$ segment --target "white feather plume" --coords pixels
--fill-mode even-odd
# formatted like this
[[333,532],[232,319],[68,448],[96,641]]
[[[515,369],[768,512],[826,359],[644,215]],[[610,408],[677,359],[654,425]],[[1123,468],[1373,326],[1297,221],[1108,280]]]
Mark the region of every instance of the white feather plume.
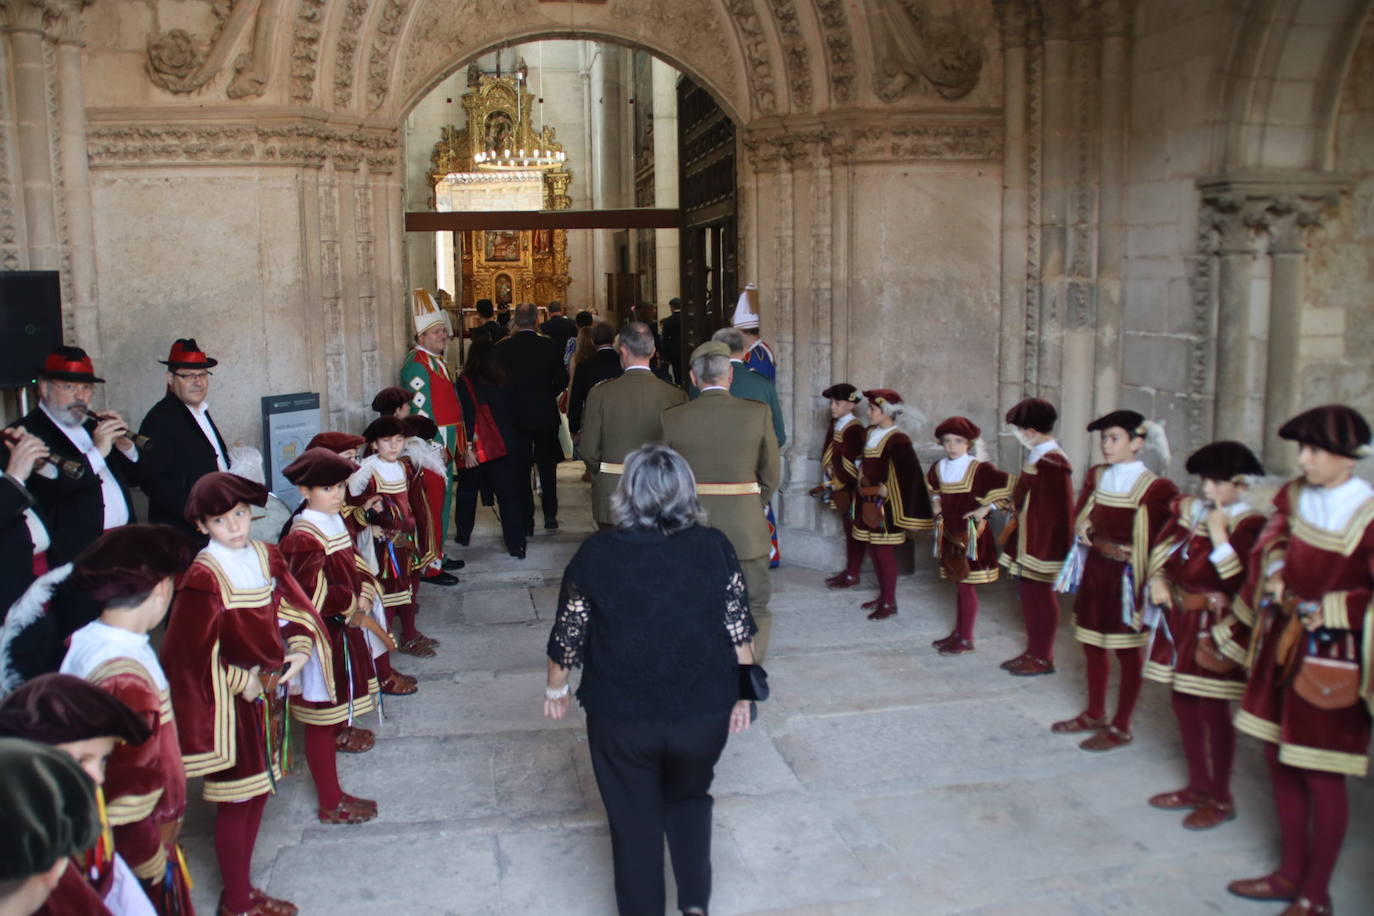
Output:
[[73,570],[73,564],[67,563],[48,572],[34,581],[10,608],[0,632],[0,698],[17,688],[22,682],[18,673],[13,669],[12,644],[22,631],[37,621],[42,615],[57,586],[67,579]]
[[261,453],[257,448],[246,445],[235,445],[229,449],[228,455],[229,465],[229,471],[241,477],[261,485],[265,485],[265,478],[263,458]]
[[443,460],[441,447],[420,437],[408,437],[403,450],[403,455],[411,459],[412,463],[418,467],[426,469],[442,476],[447,474],[447,468]]
[[1145,432],[1144,438],[1145,442],[1138,455],[1139,459],[1156,473],[1168,476],[1171,457],[1171,453],[1166,432],[1163,424],[1152,420],[1146,420],[1144,424]]

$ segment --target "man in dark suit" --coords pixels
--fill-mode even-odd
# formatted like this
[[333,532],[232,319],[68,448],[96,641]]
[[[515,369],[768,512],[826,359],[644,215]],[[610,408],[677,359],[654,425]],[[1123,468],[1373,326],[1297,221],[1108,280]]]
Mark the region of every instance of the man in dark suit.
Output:
[[478,299],[475,304],[475,308],[483,323],[469,332],[469,337],[474,338],[479,334],[485,334],[491,341],[496,342],[507,336],[508,330],[505,326],[495,320],[495,310],[494,305],[490,299]]
[[26,431],[40,439],[52,455],[79,463],[85,470],[78,479],[57,473],[51,464],[29,476],[27,483],[52,540],[47,552],[48,565],[52,568],[70,561],[106,530],[136,521],[127,490],[128,483],[141,484],[147,456],[141,456],[130,437],[127,424],[115,411],[102,411],[92,419],[89,405],[96,384],[105,381],[95,376],[91,358],[78,347],[58,347],[48,356],[38,377],[39,406],[19,421]]
[[173,344],[167,360],[161,361],[166,367],[167,394],[145,416],[139,431],[154,442],[143,470],[142,486],[149,499],[149,521],[156,523],[170,524],[190,534],[202,545],[207,540],[183,516],[186,500],[194,483],[209,473],[228,470],[227,447],[210,414],[206,400],[210,384],[211,370],[218,363],[202,351],[194,339],[178,339]]
[[682,303],[680,298],[673,297],[669,302],[671,314],[661,322],[661,336],[660,345],[662,349],[660,355],[672,369],[672,380],[681,386],[685,381],[685,377],[682,362],[681,313]]
[[577,364],[572,373],[572,383],[568,406],[569,431],[575,436],[580,432],[586,402],[592,388],[600,382],[619,377],[623,372],[620,355],[614,345],[616,333],[614,328],[609,322],[599,321],[591,329],[592,344],[598,348],[593,354]]
[[545,529],[556,529],[558,505],[556,485],[556,470],[562,454],[559,438],[560,419],[556,400],[567,384],[568,379],[560,347],[536,330],[537,308],[532,302],[518,305],[514,315],[515,332],[497,343],[496,352],[504,368],[514,404],[516,441],[508,444],[508,451],[515,459],[519,472],[524,474],[522,487],[526,530],[532,534],[534,525],[533,495],[528,485],[530,468],[538,466]]
[[549,317],[540,327],[541,332],[547,336],[559,346],[560,353],[566,349],[567,341],[576,335],[577,327],[574,321],[565,315],[562,302],[554,299],[547,306]]

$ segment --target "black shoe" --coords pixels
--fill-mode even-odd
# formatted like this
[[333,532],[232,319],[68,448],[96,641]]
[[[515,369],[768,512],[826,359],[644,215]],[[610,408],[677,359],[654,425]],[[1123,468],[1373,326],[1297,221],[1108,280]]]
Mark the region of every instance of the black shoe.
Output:
[[527,550],[526,546],[522,546],[509,552],[511,557],[522,560],[526,558],[526,554]]
[[466,565],[464,560],[445,557],[441,565],[443,570],[454,570],[463,569]]
[[544,530],[557,530],[559,526],[557,519],[547,519],[544,523]]
[[525,533],[527,537],[531,537],[534,535],[535,531],[533,523],[529,523],[526,527]]
[[451,586],[459,584],[459,578],[447,572],[441,571],[434,575],[420,578],[422,583],[444,586]]

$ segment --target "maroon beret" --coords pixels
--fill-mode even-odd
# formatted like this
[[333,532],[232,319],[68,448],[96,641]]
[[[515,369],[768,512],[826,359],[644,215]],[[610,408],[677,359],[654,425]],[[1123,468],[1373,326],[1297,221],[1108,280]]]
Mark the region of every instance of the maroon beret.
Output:
[[411,401],[411,394],[399,386],[393,386],[384,389],[375,396],[371,405],[373,410],[380,414],[387,415],[392,414],[401,407]]
[[1129,410],[1118,410],[1107,414],[1091,422],[1086,428],[1088,432],[1117,428],[1124,429],[1134,437],[1144,437],[1146,418],[1140,413]]
[[427,440],[433,440],[438,434],[438,427],[433,419],[419,414],[414,414],[403,419],[402,423],[407,436],[418,437]]
[[337,453],[352,449],[356,449],[364,445],[366,441],[363,437],[343,432],[323,432],[316,435],[308,444],[307,449],[322,447]]
[[1024,399],[1011,408],[1008,412],[1005,419],[1008,424],[1024,429],[1030,429],[1046,434],[1051,433],[1058,418],[1056,407],[1047,400],[1032,397]]
[[946,435],[957,435],[971,442],[981,436],[981,431],[979,427],[967,418],[960,416],[955,416],[945,420],[936,427],[934,438],[938,441]]
[[189,521],[193,522],[227,513],[241,502],[261,507],[266,505],[269,494],[264,486],[229,472],[213,472],[198,479],[188,495],[184,515]]
[[873,389],[863,391],[863,396],[872,403],[881,406],[884,404],[903,404],[901,396],[895,390],[889,389]]
[[141,744],[151,736],[151,728],[142,718],[121,701],[99,687],[81,678],[65,674],[52,673],[39,676],[25,683],[0,702],[0,736],[18,737],[47,744],[63,744],[101,737],[112,737],[131,745]]
[[854,385],[846,383],[837,383],[829,387],[822,392],[822,396],[828,399],[833,400],[847,401],[857,403],[860,399],[859,393],[857,389]]
[[1247,446],[1237,441],[1224,440],[1211,443],[1194,452],[1187,460],[1185,466],[1187,472],[1211,480],[1234,482],[1238,477],[1263,477],[1265,470],[1259,460]]
[[310,487],[329,486],[343,482],[358,468],[357,464],[324,447],[314,447],[308,449],[294,461],[281,471],[283,476],[294,485]]
[[179,576],[193,561],[196,550],[186,535],[169,525],[153,524],[132,524],[108,530],[76,557],[71,581],[76,588],[102,604],[118,599],[142,595],[150,591],[163,579]]
[[1281,438],[1316,447],[1332,453],[1356,459],[1364,458],[1371,453],[1370,446],[1371,430],[1365,418],[1355,410],[1344,405],[1326,405],[1311,409],[1291,419],[1280,428],[1279,434]]
[[381,438],[406,435],[405,428],[401,420],[393,416],[381,416],[371,422],[363,432],[364,439],[369,443]]

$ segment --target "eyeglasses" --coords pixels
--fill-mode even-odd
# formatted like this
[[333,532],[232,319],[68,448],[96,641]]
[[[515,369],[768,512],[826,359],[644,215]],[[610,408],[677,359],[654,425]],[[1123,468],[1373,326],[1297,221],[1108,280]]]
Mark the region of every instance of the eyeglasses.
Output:
[[210,371],[199,371],[197,372],[174,372],[172,373],[176,378],[187,381],[200,382],[207,381],[212,374]]
[[89,394],[94,392],[95,387],[93,383],[85,383],[65,381],[53,381],[49,383],[53,388],[62,393],[67,395],[76,394]]

